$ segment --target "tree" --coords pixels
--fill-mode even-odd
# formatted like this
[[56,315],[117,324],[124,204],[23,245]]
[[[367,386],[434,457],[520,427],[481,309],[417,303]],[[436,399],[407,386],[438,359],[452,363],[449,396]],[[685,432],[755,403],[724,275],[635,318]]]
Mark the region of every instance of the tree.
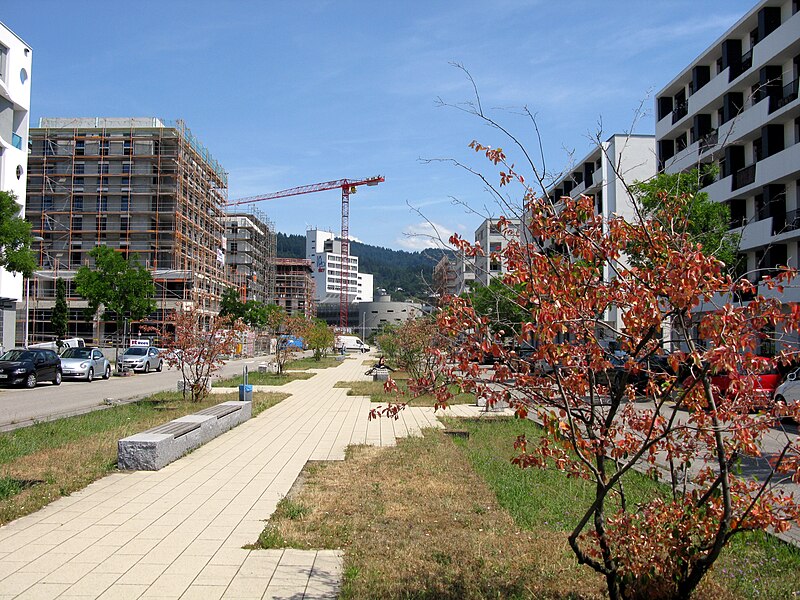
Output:
[[55,302],[52,314],[52,323],[58,348],[61,349],[63,343],[63,339],[67,336],[68,328],[68,322],[69,312],[66,297],[66,284],[63,278],[56,278],[56,295]]
[[[701,245],[705,253],[715,257],[731,269],[736,267],[739,236],[730,232],[731,211],[728,204],[710,201],[707,193],[700,191],[702,182],[710,173],[696,168],[687,172],[675,173],[662,172],[647,181],[635,182],[630,186],[633,197],[639,204],[650,219],[665,219],[680,223],[693,242]],[[672,204],[664,201],[668,196],[685,198],[680,219],[675,219],[664,213]]]
[[516,301],[520,291],[520,286],[510,286],[496,278],[491,280],[488,286],[478,286],[470,292],[471,302],[477,313],[489,319],[490,329],[495,334],[500,333],[504,336],[519,335],[517,329],[524,316],[524,311]]
[[204,329],[202,324],[205,320],[205,315],[195,305],[188,309],[176,312],[174,318],[174,331],[167,339],[165,345],[167,351],[164,356],[165,361],[169,366],[177,368],[181,373],[183,381],[183,393],[184,399],[188,390],[193,402],[200,402],[208,393],[211,376],[223,366],[225,357],[233,353],[243,327],[241,321],[230,316],[218,317],[212,320],[208,328]]
[[[800,306],[792,304],[784,311],[778,299],[757,296],[747,304],[733,302],[739,294],[755,292],[752,282],[734,278],[711,251],[720,246],[701,244],[692,226],[695,195],[678,189],[654,190],[660,206],[629,221],[596,215],[592,197],[562,198],[558,203],[536,194],[501,151],[473,142],[472,147],[500,167],[500,187],[519,189],[527,210],[528,244],[510,244],[495,256],[508,270],[502,280],[522,317],[513,329],[523,341],[531,341],[532,357],[512,373],[506,360],[512,356],[488,317],[475,307],[470,297],[449,298],[437,315],[436,330],[450,341],[427,349],[440,374],[435,378],[425,375],[415,384],[435,394],[441,407],[452,398],[451,385],[474,393],[491,405],[506,401],[520,417],[536,417],[547,434],[538,442],[517,438],[515,463],[523,468],[555,468],[568,476],[588,479],[594,488],[568,541],[579,562],[603,575],[611,599],[688,598],[734,536],[749,530],[784,531],[800,519],[799,503],[775,483],[778,473],[788,473],[795,482],[800,481],[800,443],[787,435],[782,446],[768,453],[768,475],[757,479],[738,466],[743,459],[762,456],[762,442],[780,415],[800,418],[800,408],[784,406],[755,392],[758,364],[775,362],[755,355],[766,328],[795,332],[800,324]],[[627,502],[626,487],[635,469],[666,481],[667,494],[636,505]],[[680,350],[667,355],[660,341],[662,323],[680,324],[673,331]],[[794,269],[785,269],[760,283],[778,291],[798,274]],[[625,328],[617,331],[604,317],[613,306],[622,312]],[[476,360],[489,351],[500,359],[486,375]],[[455,235],[451,243],[469,256],[476,247]],[[601,375],[615,368],[619,384],[610,389]],[[787,363],[799,354],[795,346],[776,357]],[[403,405],[393,405],[372,414],[396,415]],[[723,395],[713,377],[727,377],[729,385]],[[616,339],[624,359],[609,349],[608,338]],[[701,345],[688,333],[694,324],[706,344]],[[635,247],[639,260],[631,261],[626,253]]]
[[245,303],[240,300],[240,292],[234,287],[226,287],[221,297],[220,303],[219,316],[224,317],[232,317],[235,319],[242,319],[245,315]]
[[74,279],[76,293],[88,301],[87,313],[93,318],[102,307],[104,318],[113,318],[117,326],[115,356],[118,352],[120,335],[125,335],[127,323],[131,320],[140,320],[156,310],[155,295],[155,286],[150,272],[140,264],[135,254],[126,258],[118,251],[104,245],[95,247],[88,255],[96,261],[94,269],[87,266],[79,267]]
[[22,274],[26,278],[31,276],[38,266],[31,246],[33,240],[31,233],[31,225],[20,216],[21,206],[16,203],[16,198],[12,193],[0,191],[0,266],[10,272]]
[[327,354],[327,351],[333,347],[335,340],[335,335],[333,329],[324,320],[318,319],[308,320],[302,334],[302,336],[308,348],[314,352],[314,359],[319,362],[323,356]]

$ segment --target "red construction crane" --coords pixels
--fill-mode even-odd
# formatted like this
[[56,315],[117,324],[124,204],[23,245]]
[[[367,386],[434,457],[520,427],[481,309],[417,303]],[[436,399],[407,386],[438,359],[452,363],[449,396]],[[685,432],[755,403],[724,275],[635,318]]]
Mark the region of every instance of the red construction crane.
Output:
[[340,306],[339,325],[343,332],[348,327],[348,313],[349,267],[349,195],[356,192],[357,187],[362,185],[373,186],[386,181],[382,175],[368,178],[355,180],[344,179],[302,186],[262,195],[248,197],[228,202],[228,206],[233,206],[329,190],[341,188],[342,194],[341,253],[342,254],[340,288]]

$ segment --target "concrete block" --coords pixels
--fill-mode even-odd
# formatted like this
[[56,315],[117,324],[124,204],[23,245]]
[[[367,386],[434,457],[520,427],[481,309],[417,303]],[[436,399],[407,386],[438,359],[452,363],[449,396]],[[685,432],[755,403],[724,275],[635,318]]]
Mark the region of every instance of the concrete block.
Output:
[[[231,401],[222,403],[198,414],[187,415],[147,431],[119,440],[118,445],[118,468],[122,470],[158,470],[189,452],[250,418],[252,414],[252,402]],[[216,409],[217,414],[201,414],[209,411],[213,413]]]

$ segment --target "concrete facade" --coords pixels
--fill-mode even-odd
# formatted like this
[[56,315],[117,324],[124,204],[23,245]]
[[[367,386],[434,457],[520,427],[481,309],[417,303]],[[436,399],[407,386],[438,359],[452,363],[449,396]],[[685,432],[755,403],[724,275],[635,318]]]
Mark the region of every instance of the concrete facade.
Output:
[[[697,167],[715,166],[719,173],[706,179],[703,190],[713,201],[728,203],[731,215],[730,229],[740,235],[740,272],[755,283],[775,268],[784,265],[798,268],[800,247],[800,104],[798,100],[798,76],[800,72],[800,16],[797,2],[792,0],[762,0],[701,54],[656,95],[656,135],[659,167],[670,174]],[[788,285],[781,298],[788,302],[800,300],[800,288]],[[760,286],[759,294],[769,295],[775,293]]]
[[382,294],[377,297],[376,301],[370,302],[363,302],[358,304],[358,327],[353,329],[365,339],[378,332],[387,325],[398,325],[420,316],[425,312],[422,305],[416,303],[392,301],[390,295]]
[[[28,168],[28,142],[31,78],[32,54],[31,48],[13,32],[0,22],[0,190],[14,194],[21,208],[20,216],[24,217],[26,208],[26,176]],[[11,348],[15,345],[16,329],[16,312],[18,303],[24,305],[25,298],[23,277],[0,268],[0,348]]]
[[275,302],[276,276],[276,233],[273,223],[259,210],[251,206],[246,210],[227,213],[223,218],[225,226],[225,244],[226,248],[225,259],[226,264],[243,277],[243,295],[246,300],[253,300],[265,303]]
[[465,275],[467,270],[467,259],[472,261],[474,269],[474,279],[476,283],[487,286],[493,278],[500,276],[507,271],[506,265],[498,255],[505,249],[509,241],[519,239],[520,219],[508,219],[509,225],[501,232],[498,228],[496,219],[485,219],[475,231],[475,242],[480,244],[486,254],[482,256],[477,256],[472,259],[465,258],[462,267]]

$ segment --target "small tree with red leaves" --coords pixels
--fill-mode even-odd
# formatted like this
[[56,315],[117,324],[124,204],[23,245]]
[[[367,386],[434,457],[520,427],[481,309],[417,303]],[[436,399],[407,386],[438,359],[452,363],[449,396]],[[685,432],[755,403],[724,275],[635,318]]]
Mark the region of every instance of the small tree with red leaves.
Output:
[[[417,388],[436,394],[441,407],[449,401],[453,384],[486,400],[489,406],[504,402],[520,417],[536,418],[547,433],[538,442],[517,438],[515,463],[521,467],[552,468],[592,482],[593,492],[567,539],[578,560],[603,575],[611,598],[688,598],[734,535],[750,530],[785,531],[799,516],[798,501],[777,482],[780,473],[800,482],[800,445],[788,435],[767,453],[763,441],[783,415],[800,419],[800,408],[783,406],[757,391],[758,371],[765,361],[774,364],[794,360],[797,348],[786,347],[774,359],[756,357],[766,331],[796,332],[800,317],[799,305],[782,303],[774,295],[795,279],[794,269],[780,269],[755,284],[745,278],[735,279],[687,233],[687,195],[659,194],[662,205],[656,215],[641,208],[633,220],[597,215],[592,197],[552,198],[534,192],[501,151],[473,142],[472,147],[500,168],[497,196],[507,198],[515,185],[526,206],[523,236],[509,236],[507,247],[490,258],[505,265],[503,300],[512,299],[523,318],[500,331],[464,297],[451,297],[441,304],[435,329],[452,342],[428,348],[440,376],[419,378]],[[669,496],[634,505],[627,501],[625,484],[633,469],[667,481]],[[758,479],[737,472],[737,464],[749,457],[767,458],[770,473]],[[467,256],[484,255],[484,249],[453,235],[450,242]],[[531,351],[524,361],[503,341],[510,335]],[[618,329],[608,315],[611,310],[619,311],[625,326]],[[497,359],[488,371],[478,363],[488,353]],[[402,405],[392,405],[376,413],[395,415]],[[500,230],[509,223],[501,217]]]
[[224,365],[225,358],[234,353],[236,346],[245,327],[240,320],[229,317],[217,317],[209,320],[208,316],[194,307],[174,313],[174,331],[167,339],[165,345],[166,351],[164,359],[168,365],[179,370],[183,379],[183,396],[190,392],[192,402],[198,402],[207,396],[212,375]]

